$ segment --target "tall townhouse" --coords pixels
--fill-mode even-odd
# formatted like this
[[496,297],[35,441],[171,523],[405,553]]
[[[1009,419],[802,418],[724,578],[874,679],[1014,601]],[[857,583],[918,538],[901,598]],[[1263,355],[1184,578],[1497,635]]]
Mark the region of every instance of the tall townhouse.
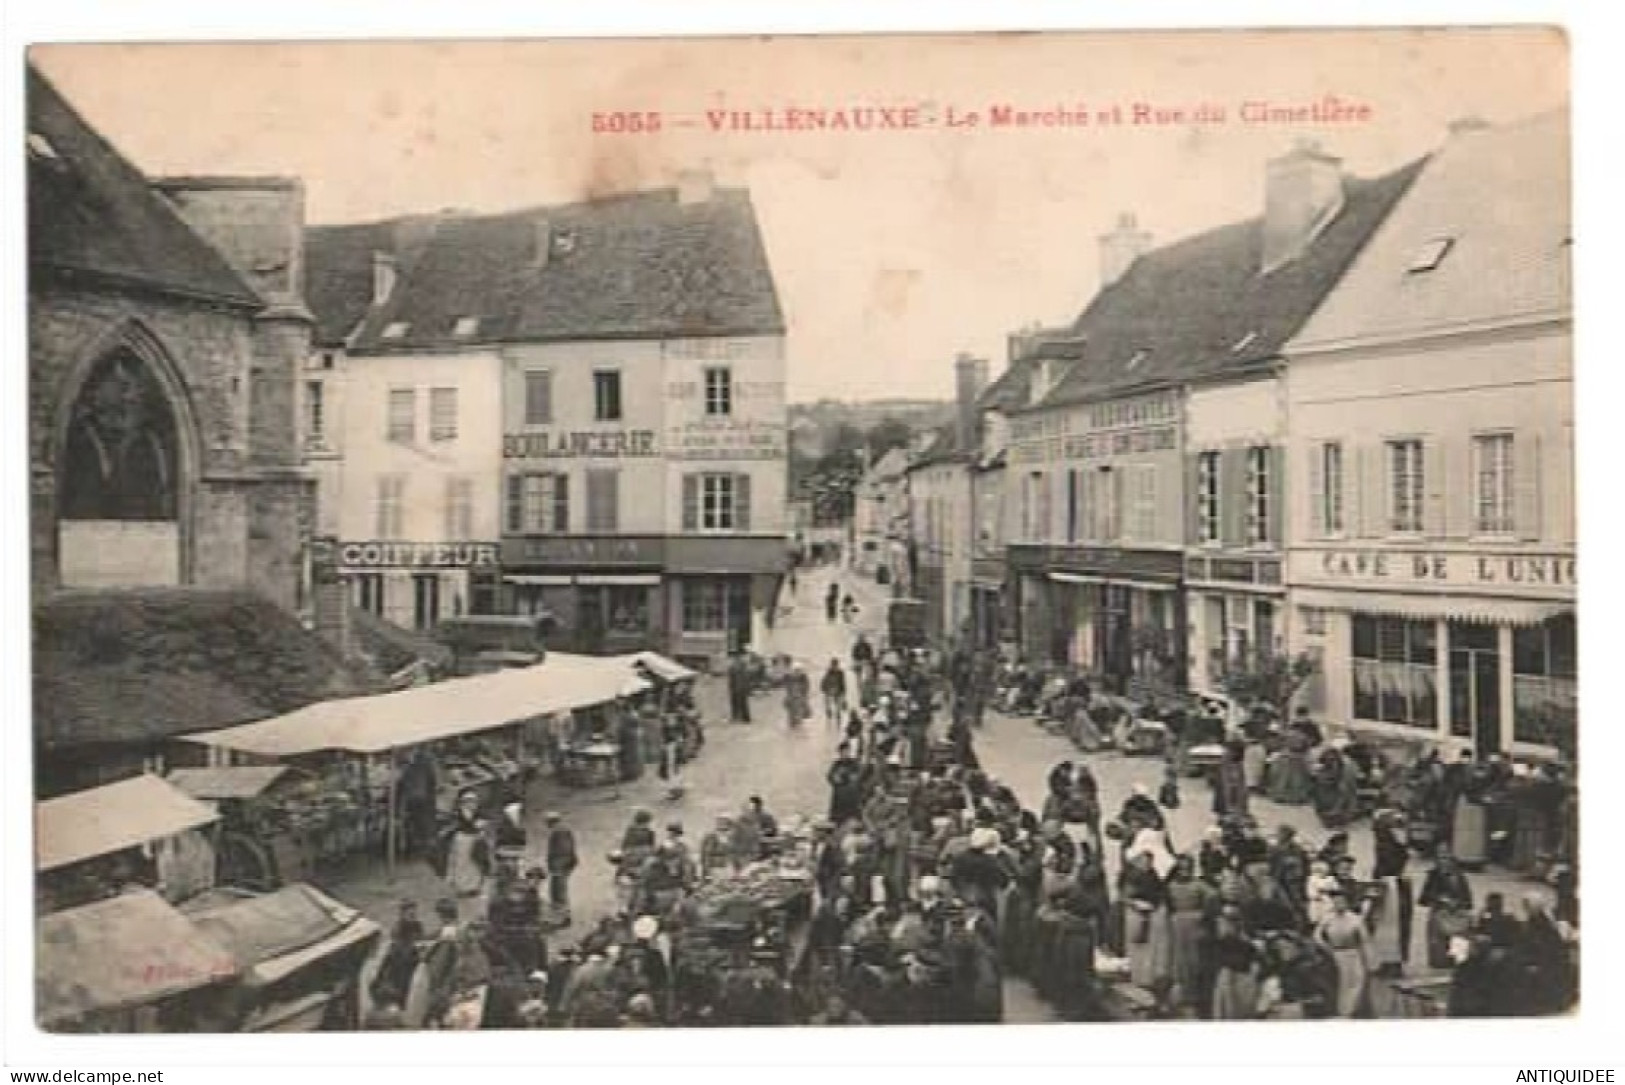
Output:
[[889,449],[867,469],[859,483],[855,495],[853,516],[854,562],[859,571],[871,576],[878,575],[883,566],[889,579],[895,573],[903,557],[899,552],[906,543],[906,536],[900,533],[901,524],[906,523],[903,477],[909,462],[908,449],[900,446]]
[[1313,312],[1415,174],[1414,165],[1373,181],[1348,178],[1337,159],[1303,143],[1266,166],[1263,215],[1148,251],[1149,238],[1128,215],[1102,238],[1102,288],[1071,328],[1071,336],[1037,352],[1057,369],[1055,380],[1037,382],[1031,405],[1013,420],[1011,465],[1023,510],[1024,542],[1012,548],[1029,651],[1099,674],[1110,688],[1140,692],[1211,683],[1238,654],[1280,643],[1282,489],[1280,347]]
[[[333,243],[335,295],[329,334],[344,336],[339,553],[358,602],[414,619],[457,612],[549,612],[558,620],[560,645],[593,652],[652,647],[707,660],[758,637],[783,571],[787,551],[784,323],[752,204],[745,191],[718,188],[707,173],[684,173],[674,187],[504,214],[430,216],[348,228],[352,236]],[[354,327],[344,331],[357,289],[369,290]],[[395,603],[391,584],[412,582],[408,602]]]
[[1369,736],[1527,755],[1573,749],[1577,701],[1569,121],[1566,109],[1498,128],[1459,124],[1314,319],[1289,344],[1290,459],[1305,480],[1292,493],[1288,566],[1294,647],[1319,657],[1323,679],[1308,692],[1314,709]]

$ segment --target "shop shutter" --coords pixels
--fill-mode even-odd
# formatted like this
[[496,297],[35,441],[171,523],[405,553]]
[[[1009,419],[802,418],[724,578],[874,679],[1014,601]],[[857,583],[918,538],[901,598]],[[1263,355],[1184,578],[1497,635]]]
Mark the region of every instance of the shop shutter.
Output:
[[[1326,483],[1324,467],[1325,443],[1316,441],[1308,446],[1308,515],[1306,520],[1309,538],[1323,538],[1330,534],[1330,526],[1326,523],[1324,515],[1326,500]],[[1282,486],[1283,493],[1288,491]]]
[[570,476],[558,473],[554,478],[554,532],[560,534],[568,533],[570,529]]
[[1514,528],[1520,539],[1533,540],[1541,538],[1541,436],[1535,433],[1519,433],[1514,436],[1513,465]]
[[739,531],[749,531],[751,526],[751,476],[742,473],[734,476],[735,520],[735,529]]
[[1188,453],[1185,460],[1184,471],[1185,494],[1181,506],[1185,522],[1185,535],[1188,545],[1195,546],[1201,544],[1200,470],[1200,453]]
[[1471,537],[1475,517],[1476,481],[1471,437],[1453,441],[1439,440],[1433,447],[1435,462],[1426,465],[1425,469],[1438,474],[1445,489],[1443,497],[1443,534],[1445,538],[1459,539]]
[[1246,545],[1247,456],[1245,448],[1233,447],[1223,449],[1220,455],[1219,482],[1219,509],[1222,544],[1227,547],[1240,547]]
[[685,473],[682,477],[682,530],[686,532],[696,532],[699,528],[699,518],[700,484],[699,475]]
[[1450,489],[1446,478],[1445,443],[1435,438],[1426,438],[1421,442],[1423,495],[1422,524],[1424,537],[1439,538],[1445,535],[1445,508]]
[[523,517],[523,484],[524,476],[520,474],[510,474],[506,479],[506,516],[509,533],[519,533],[524,530]]
[[1268,451],[1268,468],[1267,519],[1268,543],[1278,548],[1284,544],[1283,531],[1284,518],[1283,511],[1285,496],[1289,491],[1286,476],[1287,467],[1284,446],[1272,445]]

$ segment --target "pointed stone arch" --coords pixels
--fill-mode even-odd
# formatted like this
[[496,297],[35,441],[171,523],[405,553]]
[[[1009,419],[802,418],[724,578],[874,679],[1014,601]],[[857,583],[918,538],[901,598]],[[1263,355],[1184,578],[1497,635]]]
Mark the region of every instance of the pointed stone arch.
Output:
[[[199,433],[193,400],[187,382],[160,338],[142,320],[128,319],[106,333],[82,353],[63,380],[55,412],[53,443],[55,556],[59,583],[103,583],[76,573],[87,540],[118,540],[124,552],[103,555],[124,572],[110,574],[107,583],[140,583],[143,568],[170,571],[149,573],[152,582],[192,582],[194,501],[200,464]],[[173,554],[143,567],[143,555],[132,552],[139,547],[173,549]]]

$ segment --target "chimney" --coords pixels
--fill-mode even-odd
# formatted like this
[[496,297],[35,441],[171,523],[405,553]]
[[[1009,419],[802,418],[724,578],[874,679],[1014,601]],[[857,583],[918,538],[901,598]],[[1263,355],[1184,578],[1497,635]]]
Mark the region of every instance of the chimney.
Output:
[[1113,230],[1099,237],[1101,267],[1101,289],[1112,285],[1130,268],[1136,259],[1150,248],[1152,238],[1149,232],[1140,228],[1134,213],[1121,213]]
[[376,250],[373,254],[373,292],[372,305],[379,306],[385,304],[393,293],[398,274],[396,257],[390,253]]
[[543,218],[534,222],[532,241],[532,266],[539,269],[547,266],[551,257],[553,244],[553,230],[550,220]]
[[1341,208],[1343,201],[1343,178],[1340,159],[1323,152],[1314,140],[1299,140],[1288,154],[1273,159],[1267,164],[1261,271],[1266,273],[1300,255],[1312,242],[1319,231]]
[[975,444],[977,413],[977,401],[983,390],[987,387],[989,364],[987,360],[960,353],[955,360],[957,445],[962,450],[970,450]]
[[680,206],[688,206],[706,203],[712,198],[715,188],[714,176],[709,169],[680,170],[677,179],[677,201]]

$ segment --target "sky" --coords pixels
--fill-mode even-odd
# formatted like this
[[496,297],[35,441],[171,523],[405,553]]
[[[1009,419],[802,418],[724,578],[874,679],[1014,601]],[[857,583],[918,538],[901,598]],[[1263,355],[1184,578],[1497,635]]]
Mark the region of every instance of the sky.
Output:
[[[296,175],[305,181],[309,222],[347,222],[450,208],[484,212],[570,201],[610,191],[669,185],[679,170],[701,168],[752,192],[788,322],[788,393],[791,401],[951,396],[955,354],[968,350],[1004,367],[1007,333],[1028,325],[1070,322],[1099,288],[1099,236],[1127,211],[1161,244],[1261,212],[1266,161],[1309,138],[1359,176],[1387,172],[1442,145],[1451,121],[1470,115],[1500,124],[1568,102],[1567,42],[1550,29],[1041,34],[526,42],[429,42],[53,46],[36,48],[31,57],[93,125],[148,174]],[[921,127],[862,131],[714,131],[707,111],[915,107]],[[1242,116],[1243,102],[1303,106],[1329,96],[1366,110],[1364,118],[1255,124]],[[993,127],[993,107],[1085,113],[1083,127]],[[594,132],[595,114],[659,113],[660,133]],[[1134,123],[1136,106],[1152,108],[1161,123]]]

